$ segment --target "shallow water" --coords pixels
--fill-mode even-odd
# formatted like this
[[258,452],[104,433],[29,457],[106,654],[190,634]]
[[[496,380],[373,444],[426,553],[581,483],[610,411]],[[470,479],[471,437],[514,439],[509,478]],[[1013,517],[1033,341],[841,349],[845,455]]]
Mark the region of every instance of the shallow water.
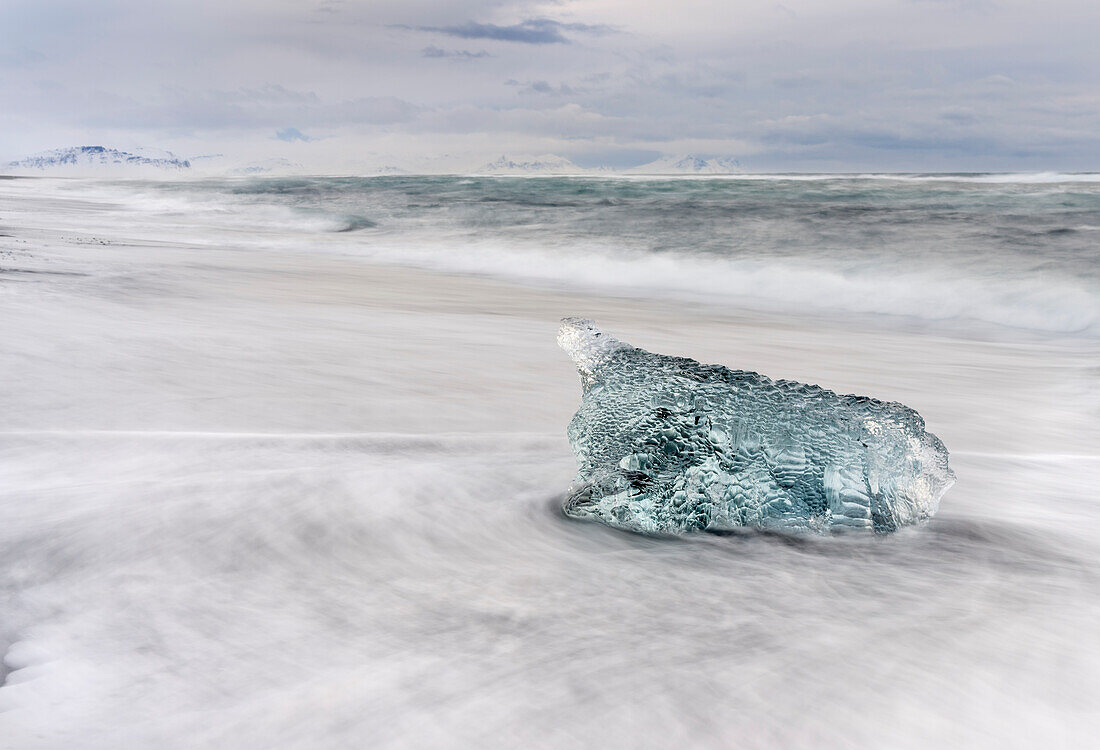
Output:
[[[380,266],[323,230],[275,229],[260,237],[127,203],[137,186],[18,180],[0,187],[0,348],[0,653],[0,746],[20,747],[578,747],[1088,747],[1100,724],[1100,653],[1095,634],[1100,607],[1096,338],[1088,334],[898,316],[812,317],[649,299],[640,288],[613,300],[581,289],[556,291]],[[553,342],[558,317],[585,314],[638,346],[901,401],[917,408],[949,448],[957,480],[931,524],[893,535],[805,538],[751,533],[657,541],[567,520],[556,509],[575,468],[563,430],[580,397],[576,373]]]
[[[1032,506],[1044,515],[1038,523],[946,514],[923,529],[890,537],[796,538],[756,534],[671,541],[630,536],[561,518],[552,492],[571,472],[570,458],[554,440],[503,436],[401,436],[277,437],[166,435],[7,436],[2,443],[7,482],[3,544],[7,585],[17,592],[4,617],[12,672],[0,693],[14,737],[51,727],[44,743],[293,746],[571,745],[665,747],[673,743],[769,746],[797,743],[919,747],[949,741],[964,745],[1073,744],[1095,718],[1097,593],[1096,540],[1055,523],[1044,501],[1087,489],[1071,483],[1030,493],[998,479],[1014,462],[961,458],[957,469],[1002,503]],[[1083,475],[1100,481],[1095,460]]]

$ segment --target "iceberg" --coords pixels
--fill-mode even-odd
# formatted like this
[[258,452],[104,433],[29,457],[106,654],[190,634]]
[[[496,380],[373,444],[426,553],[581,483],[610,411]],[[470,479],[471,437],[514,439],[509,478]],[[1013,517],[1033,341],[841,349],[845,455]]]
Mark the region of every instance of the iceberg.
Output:
[[654,536],[751,528],[825,533],[839,529],[884,533],[924,521],[936,512],[941,496],[955,482],[944,444],[930,432],[917,412],[901,404],[852,395],[840,395],[820,387],[648,352],[605,334],[589,319],[565,318],[559,330],[558,343],[571,357],[581,375],[582,402],[567,430],[579,472],[562,507],[566,515]]

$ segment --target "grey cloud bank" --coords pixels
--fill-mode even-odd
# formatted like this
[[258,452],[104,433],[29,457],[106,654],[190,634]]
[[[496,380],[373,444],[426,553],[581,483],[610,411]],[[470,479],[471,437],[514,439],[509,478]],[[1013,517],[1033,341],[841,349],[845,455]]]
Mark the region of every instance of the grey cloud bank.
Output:
[[[809,2],[729,4],[593,2],[333,2],[281,5],[253,2],[141,4],[123,0],[100,6],[12,1],[0,9],[0,100],[0,159],[15,159],[42,150],[81,143],[163,147],[181,154],[223,152],[250,158],[286,157],[320,171],[375,158],[417,165],[448,155],[480,164],[507,153],[558,153],[580,163],[631,166],[661,154],[730,154],[752,171],[1088,170],[1100,168],[1100,55],[1088,30],[1100,26],[1100,11],[1093,3],[1059,0],[1039,7],[1023,4]],[[449,49],[446,39],[478,40],[471,49]]]
[[570,39],[566,36],[566,32],[583,32],[599,34],[611,33],[613,29],[607,26],[576,23],[563,23],[545,18],[525,20],[516,24],[505,26],[488,23],[468,22],[462,25],[441,27],[421,26],[416,30],[442,33],[450,36],[468,39],[485,39],[532,44],[568,43]]
[[422,56],[430,58],[441,58],[464,59],[464,60],[482,58],[491,56],[488,52],[483,50],[476,52],[471,52],[467,50],[447,50],[431,45],[422,50]]
[[307,142],[313,139],[304,134],[296,128],[291,127],[276,132],[276,138],[282,141],[289,142],[293,142],[298,141]]

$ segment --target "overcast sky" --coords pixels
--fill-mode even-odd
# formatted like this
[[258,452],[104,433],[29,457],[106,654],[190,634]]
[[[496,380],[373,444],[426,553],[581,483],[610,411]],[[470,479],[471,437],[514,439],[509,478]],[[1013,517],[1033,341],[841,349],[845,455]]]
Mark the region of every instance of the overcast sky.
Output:
[[586,165],[632,166],[668,153],[732,154],[749,170],[1099,170],[1100,155],[1100,2],[1093,0],[743,0],[513,2],[508,0],[3,0],[0,4],[0,157],[16,158],[39,150],[77,144],[166,148],[185,156],[216,152],[247,158],[282,157],[322,169],[346,163],[423,164],[486,160],[500,155],[557,153]]

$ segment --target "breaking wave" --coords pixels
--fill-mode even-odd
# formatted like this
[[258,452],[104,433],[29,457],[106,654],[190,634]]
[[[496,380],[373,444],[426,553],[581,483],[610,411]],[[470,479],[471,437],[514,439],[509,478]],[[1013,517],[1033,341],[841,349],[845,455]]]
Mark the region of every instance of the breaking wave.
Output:
[[83,183],[67,188],[127,207],[128,232],[160,241],[167,235],[203,245],[246,246],[359,256],[377,262],[498,277],[520,282],[627,295],[660,296],[778,312],[886,316],[935,322],[959,321],[1046,332],[1097,334],[1100,330],[1100,259],[1095,248],[1095,229],[1100,226],[1100,173],[1046,174],[745,175],[671,178],[546,178],[535,180],[478,177],[280,178],[170,183]]
[[932,321],[978,321],[1012,328],[1061,333],[1100,334],[1100,298],[1069,281],[989,275],[966,276],[939,269],[901,270],[895,267],[821,267],[797,260],[738,260],[689,255],[655,255],[605,248],[568,252],[509,248],[483,245],[459,250],[421,245],[417,247],[374,247],[364,251],[373,259],[443,271],[503,277],[515,281],[628,295],[658,296],[755,309],[769,312],[870,314],[908,317]]
[[333,231],[340,233],[353,232],[361,229],[372,228],[378,225],[376,223],[362,216],[347,216],[339,227]]

